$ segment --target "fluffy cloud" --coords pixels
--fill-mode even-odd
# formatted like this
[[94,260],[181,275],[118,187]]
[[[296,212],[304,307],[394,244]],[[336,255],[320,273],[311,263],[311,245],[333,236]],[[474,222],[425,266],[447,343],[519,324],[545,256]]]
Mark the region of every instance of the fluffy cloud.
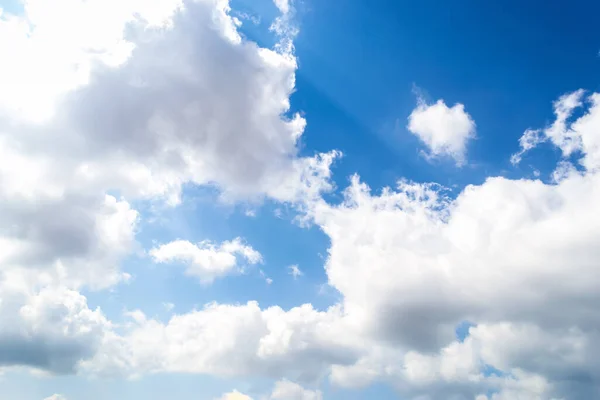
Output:
[[274,0],[275,5],[276,5],[282,14],[286,14],[290,12],[291,7],[290,4],[290,0]]
[[234,392],[227,393],[215,400],[251,400],[253,399],[249,396],[245,395],[241,393],[236,390],[232,391]]
[[[71,11],[68,18],[61,13],[49,12],[42,1],[27,2],[25,17],[12,17],[1,22],[9,39],[1,50],[9,55],[0,76],[14,76],[6,85],[7,106],[0,110],[1,143],[3,151],[18,159],[32,177],[21,185],[43,180],[55,194],[67,188],[78,191],[117,191],[128,197],[164,196],[175,203],[182,183],[217,184],[229,197],[270,195],[279,200],[292,201],[327,188],[328,165],[336,153],[309,158],[297,158],[297,144],[306,122],[298,115],[286,115],[294,85],[296,61],[292,53],[267,49],[242,39],[237,30],[238,21],[228,15],[228,2],[217,0],[166,2],[159,8],[135,1],[115,2],[64,1]],[[18,94],[27,98],[44,98],[43,114],[35,103],[24,101],[21,105],[13,98]],[[108,16],[102,25],[97,24],[99,11]],[[35,84],[34,77],[56,85]],[[44,62],[40,57],[48,57],[57,66]]]
[[[305,127],[305,119],[288,113],[297,65],[286,35],[287,45],[268,50],[242,38],[237,30],[240,22],[231,16],[227,0],[168,1],[101,1],[61,0],[52,4],[38,0],[27,0],[22,15],[1,14],[0,21],[0,53],[4,55],[0,68],[0,241],[0,310],[4,321],[12,321],[0,328],[1,363],[6,366],[23,365],[59,373],[74,371],[81,360],[91,357],[98,345],[116,334],[99,310],[91,311],[78,291],[108,288],[129,278],[119,263],[137,247],[135,236],[139,214],[131,205],[138,201],[159,200],[177,204],[183,184],[216,185],[228,200],[268,197],[287,202],[305,202],[317,198],[322,190],[329,190],[329,166],[339,154],[335,152],[304,158],[298,156],[298,143]],[[238,254],[255,263],[257,254],[231,242],[214,251],[222,253]]]
[[457,165],[461,165],[465,163],[467,141],[475,137],[475,123],[471,117],[465,110],[463,104],[458,103],[451,107],[448,107],[443,100],[439,100],[434,104],[428,105],[423,99],[419,98],[417,107],[413,110],[408,119],[408,130],[419,138],[427,147],[431,157],[447,156],[451,157],[456,161]]
[[239,262],[238,258],[243,258],[250,264],[256,264],[263,261],[260,253],[255,250],[250,246],[244,244],[240,238],[237,238],[232,241],[227,241],[217,246],[207,241],[196,244],[183,240],[178,240],[162,245],[151,250],[150,255],[157,263],[177,262],[181,262],[187,265],[186,270],[187,275],[198,277],[202,283],[210,283],[217,277],[230,273],[237,266]]
[[323,398],[321,391],[314,391],[303,388],[302,386],[296,383],[286,380],[281,380],[276,383],[272,393],[270,399],[275,400],[322,400]]
[[4,322],[0,328],[0,366],[21,366],[58,373],[74,373],[79,360],[93,356],[100,345],[105,331],[111,326],[99,310],[89,310],[85,297],[75,291],[58,288],[46,288],[36,293],[28,294],[4,284],[0,288],[0,317]]
[[[590,107],[569,125],[561,125],[579,92],[562,97],[556,104],[557,118],[551,129],[565,155],[579,150],[583,172],[560,165],[559,179],[547,184],[538,180],[491,178],[481,185],[470,185],[454,198],[447,197],[448,192],[435,185],[400,182],[396,189],[388,188],[376,195],[355,176],[345,194],[345,202],[335,206],[324,203],[315,209],[315,219],[332,241],[326,266],[330,284],[341,292],[346,319],[355,321],[356,330],[389,350],[373,352],[350,367],[334,367],[333,378],[340,383],[351,383],[361,377],[363,384],[382,377],[396,383],[405,392],[433,393],[436,385],[445,384],[443,393],[452,393],[447,386],[451,382],[457,392],[473,394],[475,389],[490,386],[499,390],[495,398],[510,398],[515,390],[501,386],[521,381],[520,375],[538,383],[543,389],[521,389],[532,393],[528,398],[588,398],[597,396],[600,385],[600,369],[596,360],[595,344],[600,318],[597,308],[600,280],[597,271],[600,253],[595,239],[600,235],[600,179],[596,166],[600,151],[595,144],[600,130],[600,110],[595,101],[597,94],[589,96]],[[454,328],[465,320],[479,324],[471,332],[470,347],[455,341]],[[486,365],[492,365],[512,377],[501,382],[490,380],[484,372]],[[430,353],[442,355],[431,358]]]
[[569,121],[576,110],[583,107],[585,91],[581,89],[564,95],[554,102],[554,112],[556,119],[551,125],[543,129],[533,130],[526,130],[520,140],[520,151],[512,156],[511,161],[515,164],[519,162],[525,153],[543,142],[548,141],[561,150],[562,154],[565,158],[579,152],[583,156],[578,160],[582,166],[589,171],[596,171],[600,166],[600,138],[597,132],[600,121],[600,93],[592,93],[586,99],[589,107],[582,117],[578,118],[574,121]]
[[[547,399],[597,397],[600,386],[600,368],[596,346],[600,315],[597,308],[600,280],[596,271],[600,254],[595,238],[600,236],[600,177],[589,161],[598,156],[594,145],[581,146],[582,171],[560,165],[560,179],[545,183],[539,180],[490,178],[482,184],[468,186],[454,197],[438,185],[403,182],[376,195],[356,176],[345,192],[345,200],[336,206],[321,200],[308,211],[331,240],[326,270],[330,285],[341,293],[342,303],[324,313],[307,306],[286,311],[276,308],[261,310],[254,302],[243,306],[216,305],[174,318],[167,324],[146,321],[119,342],[123,349],[107,354],[130,354],[130,359],[116,363],[134,370],[168,370],[223,374],[261,374],[306,379],[306,371],[320,371],[311,378],[329,373],[333,383],[351,387],[362,386],[378,380],[390,382],[407,398],[436,399],[508,398]],[[216,327],[221,326],[220,317],[244,325],[220,330],[232,332],[231,338],[219,337],[227,343],[219,353],[211,352],[184,333],[191,326]],[[593,104],[571,124],[571,130],[582,133],[581,143],[593,143],[594,125],[599,109]],[[464,342],[456,340],[455,327],[466,320],[475,323]],[[233,332],[247,332],[243,344]],[[185,357],[171,356],[183,347],[185,342]],[[163,354],[158,342],[167,344]],[[147,360],[160,360],[155,366]],[[144,343],[147,337],[157,342]]]
[[[138,215],[127,202],[108,195],[101,196],[70,194],[59,196],[45,196],[33,197],[34,190],[31,195],[4,195],[0,200],[0,217],[4,223],[0,231],[0,246],[2,250],[0,262],[4,274],[23,272],[23,287],[51,282],[59,279],[70,287],[78,287],[85,285],[101,288],[109,286],[128,277],[119,270],[119,259],[130,251],[134,243],[134,231]],[[2,188],[10,190],[10,184]]]
[[345,332],[344,322],[339,308],[332,308],[326,311],[317,311],[310,304],[285,311],[278,307],[261,309],[257,303],[251,302],[244,305],[209,304],[202,309],[174,316],[166,324],[159,321],[146,319],[143,314],[135,316],[133,324],[124,336],[114,334],[106,336],[101,348],[93,359],[82,363],[82,369],[96,375],[131,375],[160,372],[177,372],[211,374],[222,376],[269,376],[275,378],[287,376],[304,381],[314,381],[325,374],[331,364],[347,364],[355,360],[356,338]]
[[[341,204],[328,204],[319,195],[329,188],[330,166],[338,152],[299,158],[297,146],[306,123],[300,115],[288,115],[296,64],[284,29],[285,43],[272,51],[242,38],[224,0],[204,0],[180,2],[90,1],[65,0],[61,7],[41,1],[27,1],[24,16],[0,19],[0,51],[8,56],[0,68],[0,116],[0,318],[0,365],[23,366],[59,373],[79,372],[100,375],[182,372],[234,376],[256,375],[313,382],[329,374],[334,383],[356,387],[378,380],[392,382],[405,397],[427,399],[470,398],[585,399],[598,397],[600,374],[598,348],[600,277],[598,270],[600,226],[600,94],[569,93],[555,103],[556,121],[548,128],[528,131],[520,145],[526,151],[547,139],[570,158],[579,157],[581,172],[566,162],[558,166],[555,182],[494,177],[479,185],[470,185],[453,198],[437,185],[404,182],[375,194],[355,176]],[[91,310],[78,290],[106,288],[128,278],[118,263],[135,248],[136,213],[133,201],[161,198],[176,204],[184,183],[216,185],[228,199],[270,197],[276,200],[305,203],[303,210],[331,239],[326,268],[329,284],[341,293],[341,303],[322,312],[309,305],[284,310],[279,307],[260,308],[256,302],[239,305],[211,304],[162,322],[136,311],[130,324],[114,326],[97,310]],[[409,129],[422,139],[433,156],[449,155],[461,164],[475,125],[460,103],[450,108],[440,100],[434,105],[419,104],[409,118]],[[258,253],[238,242],[214,245],[174,242],[154,250],[156,260],[188,259],[190,271],[233,269],[236,256],[258,261]],[[275,387],[272,398],[320,398],[320,394],[283,380]],[[465,320],[475,323],[464,342],[455,339],[454,328]],[[585,106],[583,113],[572,122],[574,110]]]
[[[321,391],[314,391],[303,388],[302,386],[298,384],[285,379],[277,381],[270,396],[261,397],[265,400],[321,400],[323,399]],[[222,397],[216,400],[252,400],[252,398],[235,390],[234,391],[223,395]]]

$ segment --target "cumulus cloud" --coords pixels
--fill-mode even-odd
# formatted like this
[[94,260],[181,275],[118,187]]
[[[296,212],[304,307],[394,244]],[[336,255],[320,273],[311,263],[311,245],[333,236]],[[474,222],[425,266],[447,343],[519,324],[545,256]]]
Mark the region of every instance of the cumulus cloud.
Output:
[[256,264],[262,262],[262,255],[251,247],[243,243],[239,237],[231,241],[226,241],[217,246],[209,241],[206,241],[196,244],[183,240],[177,240],[158,246],[150,251],[150,255],[157,263],[165,263],[180,262],[186,264],[186,275],[193,276],[199,278],[202,283],[211,283],[215,278],[232,272],[239,264],[239,258],[243,259],[250,264]]
[[[4,223],[0,231],[0,244],[3,250],[0,256],[0,264],[4,273],[16,273],[23,271],[24,279],[29,279],[23,286],[36,285],[41,280],[49,282],[53,279],[60,279],[71,287],[78,287],[85,285],[102,288],[112,285],[127,278],[127,275],[120,271],[119,262],[124,255],[130,252],[135,241],[134,235],[138,214],[127,202],[108,195],[103,196],[70,194],[54,196],[39,195],[35,198],[36,188],[28,195],[20,194],[12,195],[10,182],[8,183],[0,200],[0,217]],[[0,180],[3,178],[0,166]]]
[[430,157],[448,156],[454,159],[457,165],[463,165],[466,161],[466,152],[467,142],[475,137],[475,123],[469,114],[466,112],[463,104],[458,103],[449,108],[442,99],[438,100],[435,104],[428,104],[420,97],[417,106],[412,112],[408,118],[408,130],[422,141],[428,148]]
[[[148,320],[124,337],[105,342],[101,354],[90,366],[99,371],[126,365],[132,371],[180,371],[235,375],[253,373],[304,380],[328,374],[334,384],[355,388],[379,381],[389,382],[406,398],[441,399],[490,399],[523,398],[527,399],[596,398],[600,387],[600,369],[597,346],[600,317],[597,308],[600,279],[596,271],[600,254],[595,238],[600,236],[600,212],[595,212],[600,202],[600,175],[592,168],[582,171],[561,167],[560,178],[548,183],[535,180],[494,177],[479,185],[469,185],[455,197],[438,185],[402,181],[376,195],[355,175],[340,205],[320,201],[308,211],[330,240],[326,269],[329,284],[341,293],[342,303],[324,313],[307,306],[286,311],[277,308],[261,309],[254,302],[243,306],[214,305],[173,319],[166,324]],[[197,337],[182,333],[190,326],[214,327],[221,326],[220,317],[242,325],[219,331],[246,332],[244,344],[233,335],[217,353],[196,342]],[[592,143],[600,129],[593,129],[600,109],[593,104],[571,124],[582,134],[581,143]],[[465,340],[456,340],[455,327],[465,321],[474,322]],[[587,164],[598,156],[593,145],[582,146],[580,161]],[[114,361],[115,356],[128,354],[127,358]],[[235,361],[222,365],[236,353]]]
[[[51,94],[40,96],[46,99],[43,113],[32,103],[25,101],[18,108],[22,114],[6,107],[2,111],[2,148],[25,165],[34,179],[50,182],[54,193],[77,184],[77,190],[116,190],[129,197],[164,196],[176,203],[182,183],[217,184],[229,197],[270,195],[282,201],[293,201],[310,189],[318,191],[327,187],[319,178],[326,178],[331,157],[297,158],[297,143],[307,122],[297,114],[286,116],[295,79],[296,60],[292,53],[267,49],[241,38],[226,1],[206,0],[164,3],[162,8],[148,8],[159,15],[146,15],[146,6],[134,0],[123,2],[74,2],[76,6],[65,22],[61,13],[49,12],[40,1],[27,2],[25,17],[14,17],[2,22],[2,29],[9,29],[2,53],[13,55],[2,67],[2,77],[14,76],[6,85],[9,94],[19,93],[29,99],[48,89],[47,85],[33,85],[31,78],[53,81],[57,86]],[[55,56],[61,64],[53,68],[38,58],[54,52],[65,57]],[[69,28],[78,31],[71,41],[53,37]],[[98,10],[115,17],[98,26]],[[114,52],[120,55],[117,61],[107,64]],[[53,74],[67,77],[65,83]],[[5,102],[16,107],[12,97]]]
[[94,358],[81,363],[82,370],[97,375],[134,375],[161,372],[173,372],[196,373],[224,376],[269,376],[277,379],[286,376],[303,381],[314,381],[323,376],[331,364],[348,364],[354,359],[355,339],[351,334],[344,334],[344,322],[339,308],[334,307],[325,311],[317,311],[310,305],[304,305],[286,311],[277,306],[262,310],[255,301],[242,305],[208,304],[204,308],[173,317],[166,323],[147,318],[142,314],[134,319],[132,326],[125,335],[106,335],[103,344]]
[[110,328],[110,324],[98,309],[92,310],[88,308],[86,298],[75,291],[62,288],[45,288],[37,292],[25,293],[17,287],[10,287],[11,278],[0,285],[0,317],[4,322],[0,328],[0,366],[18,366],[58,373],[75,373],[79,361],[93,356],[102,342],[105,331]]
[[[595,145],[600,129],[600,113],[593,94],[589,98],[590,107],[566,128],[554,128],[555,132],[571,132],[557,142],[569,155],[578,147],[585,172],[559,166],[560,178],[550,183],[524,179],[489,178],[482,185],[470,185],[454,198],[447,197],[448,192],[435,185],[402,182],[394,189],[388,188],[376,195],[355,176],[345,194],[345,202],[335,206],[324,203],[316,209],[316,221],[332,241],[326,267],[330,284],[342,294],[346,318],[355,321],[357,330],[389,350],[373,352],[352,366],[334,367],[332,377],[343,384],[367,383],[382,377],[393,382],[405,393],[432,394],[442,383],[444,388],[437,398],[446,398],[441,393],[450,393],[449,384],[459,393],[475,395],[478,385],[494,387],[499,391],[495,398],[510,398],[515,390],[502,386],[522,381],[521,376],[539,383],[528,398],[590,398],[598,394],[600,369],[595,359],[595,343],[600,316],[596,307],[600,285],[597,272],[599,252],[594,238],[600,234],[598,212],[600,181],[595,164],[600,152]],[[454,327],[465,320],[477,322],[466,345],[455,341]],[[494,366],[513,378],[494,381],[485,376],[485,365]],[[568,107],[561,104],[554,127],[559,127]],[[575,104],[573,95],[566,95],[558,103]],[[432,359],[430,353],[442,353]]]
[[[178,204],[183,184],[217,186],[226,200],[272,198],[283,202],[306,203],[318,198],[321,191],[331,190],[329,166],[339,154],[335,152],[299,158],[297,145],[307,122],[299,115],[289,113],[289,97],[294,89],[297,64],[290,45],[267,49],[241,37],[237,30],[240,22],[231,16],[227,0],[154,1],[61,0],[53,3],[37,0],[27,0],[22,15],[0,15],[0,53],[4,55],[0,68],[0,169],[0,312],[7,323],[0,328],[0,363],[8,367],[22,365],[58,373],[72,372],[115,332],[99,310],[90,310],[79,291],[107,289],[130,278],[119,264],[137,247],[135,236],[140,216],[131,204],[148,200]],[[255,263],[257,254],[245,247],[227,243],[216,249],[218,262],[226,252]],[[195,263],[195,272],[217,264]]]
[[59,394],[55,394],[51,396],[44,399],[45,400],[68,400],[65,397]]
[[[300,157],[297,147],[307,121],[288,112],[297,64],[286,37],[276,49],[266,49],[242,38],[224,0],[205,0],[155,3],[134,1],[69,1],[69,16],[40,0],[29,0],[23,17],[0,17],[0,51],[7,56],[0,68],[0,118],[0,319],[0,366],[23,366],[58,373],[131,376],[164,372],[202,373],[223,376],[259,376],[313,383],[326,376],[342,386],[363,386],[375,381],[390,382],[405,398],[584,399],[599,397],[600,372],[598,349],[600,229],[600,94],[578,91],[561,97],[555,104],[556,121],[549,127],[530,131],[520,143],[524,152],[547,140],[584,166],[581,172],[566,162],[558,165],[554,182],[493,177],[478,185],[470,185],[453,197],[437,185],[403,181],[376,194],[354,176],[341,204],[328,204],[320,195],[331,188],[330,169],[339,152]],[[262,308],[255,302],[230,305],[213,303],[161,322],[138,311],[128,314],[131,321],[118,328],[99,311],[90,309],[80,290],[107,288],[129,278],[118,264],[134,249],[138,215],[133,201],[162,199],[176,205],[185,184],[217,186],[228,200],[268,197],[280,201],[297,203],[330,239],[326,269],[329,284],[340,293],[341,302],[325,311],[306,305],[285,310],[279,307]],[[409,118],[409,129],[427,145],[432,156],[447,155],[464,164],[467,140],[474,136],[475,124],[460,103],[450,108],[440,100],[433,105],[419,104]],[[190,272],[206,278],[232,270],[241,258],[258,262],[260,254],[240,242],[194,244],[180,240],[155,248],[156,261],[184,260]],[[320,399],[321,394],[281,380],[270,396]],[[466,320],[474,323],[465,341],[455,339],[455,327]]]

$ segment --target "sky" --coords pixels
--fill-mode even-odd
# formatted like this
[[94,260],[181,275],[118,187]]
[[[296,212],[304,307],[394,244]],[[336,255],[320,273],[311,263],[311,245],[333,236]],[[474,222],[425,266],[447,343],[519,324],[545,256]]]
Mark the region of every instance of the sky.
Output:
[[572,400],[600,398],[600,245],[600,26],[596,21],[600,5],[589,1],[460,2],[421,1],[207,0],[0,0],[0,398],[14,400],[176,399],[181,400]]

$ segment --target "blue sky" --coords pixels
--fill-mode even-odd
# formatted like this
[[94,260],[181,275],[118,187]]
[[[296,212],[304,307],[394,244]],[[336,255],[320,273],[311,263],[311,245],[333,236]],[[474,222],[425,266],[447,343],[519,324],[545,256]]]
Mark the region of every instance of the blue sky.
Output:
[[[586,354],[597,354],[597,238],[600,144],[595,92],[600,92],[600,26],[596,21],[600,5],[589,1],[476,2],[398,1],[367,2],[204,0],[162,3],[57,1],[52,3],[0,0],[0,48],[7,62],[0,71],[0,175],[0,220],[5,220],[0,235],[0,319],[8,321],[0,331],[0,397],[14,400],[141,399],[221,400],[424,399],[510,399],[592,398],[600,392],[600,365]],[[528,128],[536,131],[531,149],[521,139]],[[342,153],[329,164],[318,157],[334,150]],[[525,152],[519,164],[510,160],[521,149]],[[355,175],[373,191],[360,190]],[[226,247],[238,237],[242,247]],[[259,252],[255,262],[245,251]]]

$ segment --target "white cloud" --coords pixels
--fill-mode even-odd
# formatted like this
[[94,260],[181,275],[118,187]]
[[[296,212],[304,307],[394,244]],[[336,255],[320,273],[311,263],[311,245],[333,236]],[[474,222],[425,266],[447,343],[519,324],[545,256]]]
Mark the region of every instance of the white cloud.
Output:
[[[124,200],[118,200],[111,196],[74,195],[56,196],[45,196],[41,194],[36,198],[25,198],[20,194],[13,196],[6,193],[0,200],[0,217],[7,228],[0,230],[0,243],[3,249],[0,260],[3,270],[15,272],[25,269],[24,273],[34,280],[27,285],[33,285],[43,278],[47,281],[54,279],[60,279],[71,287],[86,285],[100,288],[108,286],[127,278],[119,269],[119,260],[132,249],[138,213]],[[39,271],[37,275],[31,273],[34,269]],[[3,189],[10,190],[10,184]],[[0,179],[4,176],[0,170]]]
[[160,27],[170,23],[173,13],[180,5],[180,0],[140,2],[136,0],[116,1],[95,1],[59,0],[51,6],[46,2],[38,0],[29,0],[24,3],[25,16],[19,18],[5,13],[0,24],[0,52],[11,56],[3,62],[0,86],[4,89],[0,95],[0,107],[40,120],[48,118],[54,110],[54,106],[59,97],[68,91],[87,83],[92,65],[97,60],[112,65],[122,64],[131,53],[134,44],[124,39],[124,28],[139,19],[149,26]]
[[295,279],[297,279],[299,277],[303,276],[303,272],[299,269],[298,265],[292,265],[288,267],[289,273]]
[[[169,1],[66,0],[50,3],[39,0],[26,0],[23,15],[14,16],[4,12],[0,18],[0,151],[0,314],[6,323],[0,329],[1,367],[24,366],[60,373],[76,371],[80,361],[92,357],[98,345],[117,335],[99,310],[90,310],[79,291],[106,289],[130,278],[119,264],[137,247],[135,236],[140,215],[131,206],[145,200],[179,202],[182,184],[217,185],[226,200],[259,199],[266,196],[285,202],[311,202],[331,187],[329,166],[338,155],[334,152],[299,158],[297,145],[306,125],[302,116],[289,114],[289,97],[295,86],[296,59],[289,47],[264,48],[242,38],[237,31],[238,21],[229,15],[229,3],[223,0]],[[252,262],[256,260],[248,247],[231,248],[231,243],[218,251],[239,254]]]
[[535,130],[526,130],[520,140],[520,151],[512,156],[511,161],[518,164],[523,154],[537,146],[538,144],[548,140],[554,145],[559,148],[565,158],[579,152],[583,155],[579,160],[580,164],[589,171],[594,171],[600,168],[600,138],[597,131],[600,120],[600,93],[592,93],[585,99],[589,105],[583,116],[572,121],[573,113],[584,105],[585,90],[580,89],[574,92],[563,95],[554,103],[554,112],[556,119],[551,125],[543,129]]
[[[0,86],[7,89],[0,92],[0,254],[0,319],[7,322],[0,327],[0,367],[23,366],[58,373],[76,372],[103,375],[178,372],[234,376],[258,375],[314,382],[329,374],[334,383],[355,387],[379,380],[390,382],[405,396],[447,400],[452,395],[475,398],[496,389],[496,398],[596,398],[600,380],[598,342],[600,283],[598,272],[600,225],[600,94],[571,93],[555,102],[556,122],[521,141],[527,151],[545,137],[569,157],[579,157],[583,172],[561,163],[553,183],[490,177],[484,184],[467,186],[455,199],[445,198],[438,186],[405,182],[376,196],[355,177],[341,205],[329,205],[318,196],[330,188],[330,165],[340,154],[333,152],[309,158],[299,157],[297,144],[306,124],[301,115],[287,115],[297,64],[288,46],[268,50],[242,38],[224,0],[149,3],[136,1],[66,1],[58,6],[37,0],[26,3],[26,17],[0,19]],[[331,240],[326,269],[330,285],[340,292],[341,303],[323,312],[307,305],[286,310],[276,307],[261,309],[255,301],[240,305],[211,304],[161,322],[135,310],[128,325],[116,327],[98,310],[91,310],[78,290],[106,288],[128,278],[118,265],[134,248],[138,214],[131,206],[137,200],[162,198],[176,204],[183,183],[217,185],[227,199],[270,197],[278,201],[307,202],[305,209]],[[423,140],[433,156],[448,155],[464,163],[467,141],[474,133],[474,123],[461,104],[449,108],[441,100],[432,105],[420,104],[409,119],[409,129]],[[186,243],[157,250],[165,260],[185,256],[193,270],[231,270],[230,256],[256,260],[258,255],[241,243],[207,247]],[[465,319],[477,323],[463,343],[454,340],[454,327]],[[283,382],[273,392],[288,390],[317,398],[321,394]],[[507,374],[496,378],[481,372],[488,363]],[[574,118],[574,110],[586,106],[582,116]]]
[[540,130],[527,129],[519,140],[519,144],[521,149],[518,153],[513,154],[510,159],[512,164],[515,165],[519,164],[522,159],[523,155],[530,150],[536,147],[540,144],[546,141],[546,139]]
[[270,399],[275,400],[322,400],[323,398],[322,393],[316,389],[316,391],[310,390],[304,388],[300,385],[296,383],[286,380],[281,380],[276,383],[272,393]]
[[[401,182],[396,189],[386,189],[379,195],[372,194],[367,186],[355,176],[341,205],[334,206],[323,203],[314,209],[315,219],[332,241],[326,267],[330,284],[341,293],[347,320],[352,322],[355,330],[374,342],[373,351],[351,366],[334,366],[332,378],[339,383],[349,385],[383,379],[393,382],[401,392],[415,395],[428,393],[433,398],[446,398],[442,393],[482,393],[491,387],[513,394],[504,384],[482,377],[482,367],[488,364],[515,376],[515,380],[522,383],[517,371],[541,384],[543,391],[524,398],[591,398],[600,386],[600,365],[595,360],[594,344],[600,316],[596,307],[600,285],[596,272],[599,249],[594,239],[600,235],[600,176],[594,166],[600,151],[595,145],[600,129],[600,110],[593,94],[589,97],[590,107],[566,128],[572,140],[558,141],[572,152],[570,141],[581,142],[581,162],[586,168],[585,173],[559,164],[557,179],[552,183],[523,179],[489,178],[482,185],[469,185],[454,199],[448,199],[436,185]],[[476,321],[469,347],[455,342],[454,328],[464,320]],[[432,352],[442,355],[431,359]],[[564,118],[562,110],[556,118]]]
[[68,400],[65,397],[59,394],[55,394],[51,396],[43,400]]
[[438,100],[435,104],[427,105],[423,99],[419,98],[417,107],[412,112],[408,118],[408,130],[419,138],[427,147],[431,157],[448,156],[453,158],[458,165],[463,165],[466,161],[466,152],[467,142],[475,137],[475,123],[471,117],[465,110],[463,104],[458,103],[451,107],[448,107],[443,100]]
[[278,307],[261,309],[255,301],[242,305],[208,304],[202,309],[174,316],[166,323],[146,318],[137,318],[124,335],[110,334],[105,337],[102,347],[94,358],[81,364],[81,370],[97,375],[135,375],[160,372],[173,372],[208,374],[222,376],[245,376],[249,374],[279,378],[287,376],[304,381],[314,381],[323,376],[331,364],[347,364],[354,359],[355,348],[360,345],[353,342],[356,338],[350,333],[346,333],[340,308],[332,308],[326,311],[317,311],[310,304],[285,311]]
[[286,14],[290,12],[290,0],[274,0],[274,2],[275,4],[282,14]]
[[[600,383],[597,328],[600,318],[597,307],[600,284],[595,272],[600,254],[594,238],[600,237],[600,176],[594,169],[581,172],[559,166],[561,178],[552,183],[523,179],[489,178],[484,184],[467,186],[455,199],[446,198],[438,186],[402,181],[396,189],[386,189],[376,196],[355,176],[341,205],[331,205],[322,201],[310,209],[311,215],[331,240],[326,270],[330,284],[343,296],[340,306],[321,314],[306,306],[300,318],[297,310],[261,310],[253,303],[230,311],[255,315],[253,322],[229,330],[250,332],[243,346],[236,338],[226,341],[233,346],[213,358],[223,362],[235,350],[239,364],[229,363],[227,369],[215,368],[220,364],[192,354],[197,363],[184,369],[221,374],[236,374],[251,370],[273,375],[301,377],[306,371],[328,373],[335,384],[357,388],[379,380],[391,383],[407,398],[473,398],[493,392],[492,399],[521,398],[529,399],[594,398]],[[157,369],[173,370],[188,365],[187,358],[173,359],[161,353],[150,356],[133,350],[133,359],[168,360]],[[456,341],[454,327],[466,320],[476,322],[465,342]],[[588,125],[598,111],[593,104],[573,125],[586,127],[585,132],[599,132]],[[123,339],[128,349],[158,348],[158,344],[136,345],[135,334]],[[208,309],[180,317],[191,320],[208,314]],[[591,146],[583,149],[582,161],[594,157]],[[501,370],[500,376],[484,372],[488,365]],[[218,326],[217,322],[188,323],[184,325]],[[185,334],[168,334],[181,340],[178,346],[187,341]],[[178,325],[173,320],[159,329]],[[227,318],[239,322],[242,316]]]
[[26,294],[3,283],[0,287],[0,318],[5,322],[0,328],[0,366],[19,366],[59,373],[72,373],[76,370],[79,360],[93,356],[103,339],[105,330],[109,328],[110,324],[99,310],[90,310],[87,305],[86,298],[75,291],[58,288],[46,288],[36,293]]
[[267,276],[263,270],[259,270],[259,273],[262,278],[264,278],[267,285],[271,285],[273,283],[273,279]]
[[218,246],[208,241],[206,241],[195,244],[185,240],[178,240],[163,244],[151,250],[150,254],[154,261],[160,263],[167,263],[180,262],[186,264],[186,275],[193,276],[198,278],[204,283],[210,283],[216,278],[227,274],[233,272],[236,267],[240,267],[240,257],[248,263],[252,265],[262,262],[262,257],[260,253],[244,243],[239,237],[231,241],[225,241]]
[[[129,197],[165,196],[175,203],[182,183],[217,184],[229,198],[269,195],[283,201],[296,201],[307,192],[327,190],[328,166],[332,157],[297,158],[297,143],[305,128],[305,120],[297,114],[285,118],[295,81],[296,60],[292,53],[262,48],[239,37],[226,0],[204,0],[164,3],[163,12],[138,1],[108,2],[72,0],[68,19],[63,13],[49,12],[41,1],[28,2],[26,18],[13,18],[1,22],[2,29],[10,30],[4,37],[10,38],[0,50],[9,55],[0,70],[0,76],[12,78],[6,84],[6,103],[23,111],[17,114],[7,106],[0,110],[0,142],[5,152],[14,152],[36,180],[48,182],[56,192],[75,183],[78,190],[117,190]],[[109,68],[104,59],[116,51],[121,55],[119,62]],[[47,95],[49,81],[58,86]],[[16,106],[16,95],[24,97],[23,104]],[[45,105],[38,107],[31,99],[43,101]],[[38,140],[50,136],[52,141]],[[123,45],[129,50],[121,54]],[[21,57],[21,48],[28,53]]]
[[[322,400],[323,398],[322,394],[319,390],[314,391],[303,388],[302,386],[298,384],[285,379],[275,382],[275,384],[272,393],[268,396],[261,397],[265,400]],[[253,400],[250,396],[241,393],[235,390],[233,392],[227,393],[218,399],[216,400]]]
[[570,128],[567,122],[572,115],[574,110],[582,106],[582,98],[585,92],[581,89],[574,92],[561,96],[558,100],[554,102],[554,113],[556,118],[553,124],[543,129],[534,130],[530,129],[526,130],[519,141],[520,147],[520,151],[511,157],[511,162],[515,164],[519,163],[523,155],[547,140],[549,140],[562,151],[565,157],[569,156],[575,151],[580,150],[582,145],[581,136]]
[[[356,176],[345,194],[345,201],[338,206],[320,202],[310,209],[311,215],[332,241],[326,266],[329,283],[341,293],[342,304],[321,313],[309,305],[285,311],[278,307],[262,309],[255,302],[242,305],[211,304],[202,309],[179,315],[164,323],[148,318],[136,318],[135,323],[121,334],[108,331],[93,359],[81,363],[80,372],[132,375],[164,371],[236,376],[251,374],[313,382],[328,374],[335,385],[358,387],[380,380],[392,383],[406,398],[476,398],[495,390],[494,398],[594,398],[600,376],[597,328],[600,318],[597,309],[599,283],[595,271],[600,254],[594,239],[600,235],[600,222],[595,211],[600,203],[600,179],[596,171],[565,170],[554,183],[493,177],[480,185],[469,186],[454,199],[445,198],[439,186],[404,182],[375,196]],[[465,342],[455,340],[454,327],[465,319],[476,323]],[[484,373],[486,364],[502,370],[503,376]],[[595,120],[586,113],[580,119]]]
[[241,393],[236,390],[233,391],[225,394],[217,399],[215,400],[252,400],[252,398],[251,397]]

